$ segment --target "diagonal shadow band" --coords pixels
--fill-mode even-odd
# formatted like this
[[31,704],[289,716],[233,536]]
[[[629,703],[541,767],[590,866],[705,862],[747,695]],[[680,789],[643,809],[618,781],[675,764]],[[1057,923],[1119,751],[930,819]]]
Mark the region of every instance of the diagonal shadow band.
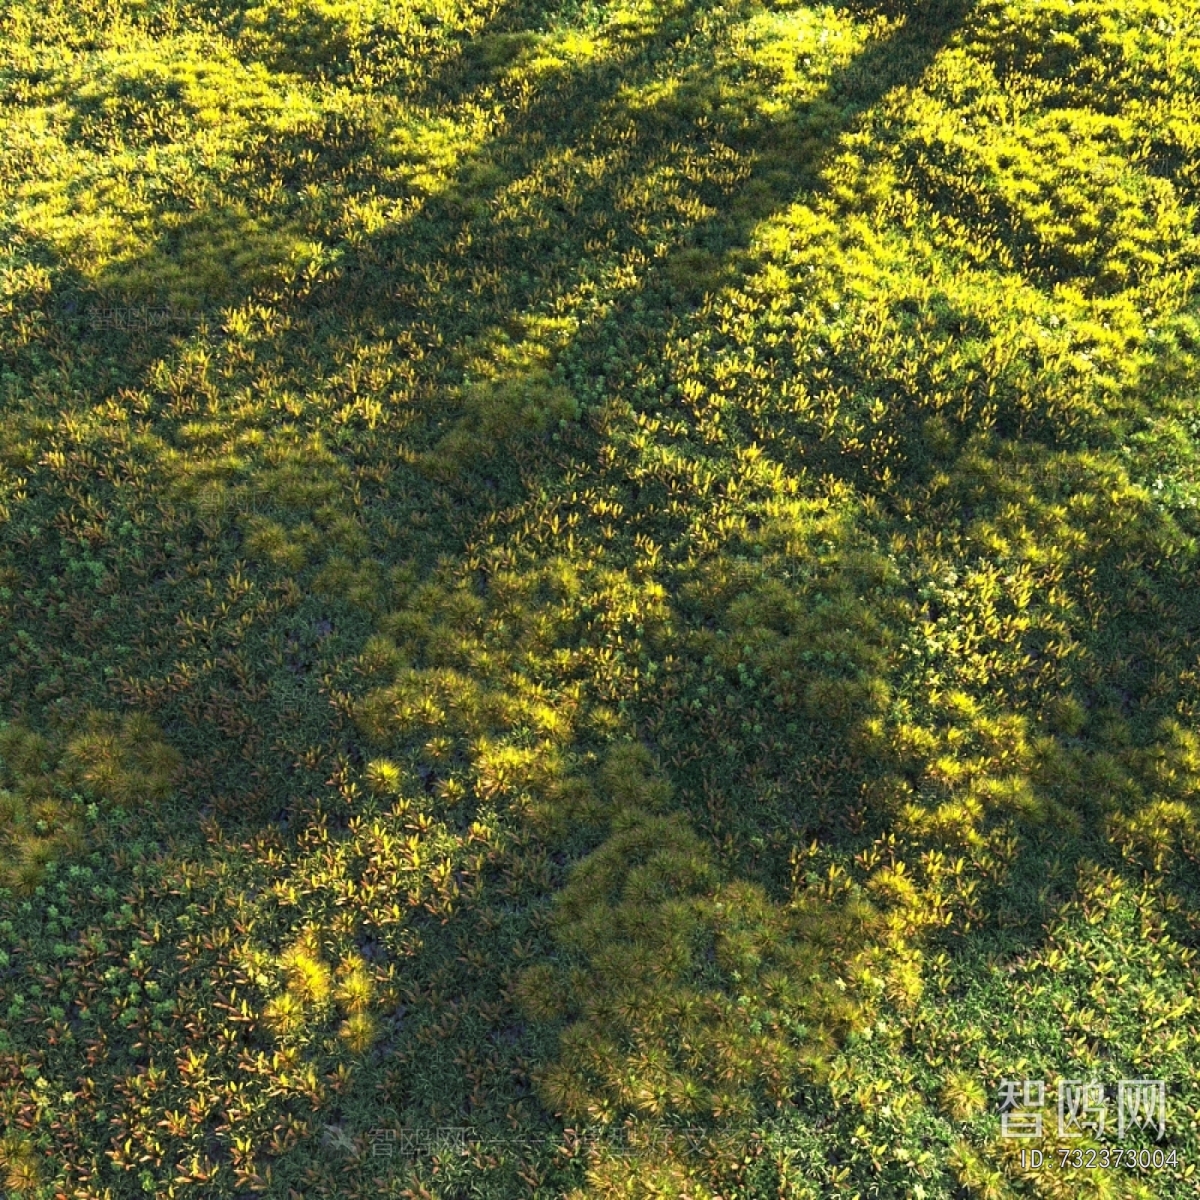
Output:
[[[934,0],[906,7],[897,28],[875,40],[835,73],[811,101],[777,115],[728,122],[715,109],[752,108],[752,87],[730,88],[702,62],[682,84],[683,112],[678,99],[635,112],[621,93],[680,37],[677,20],[666,21],[617,61],[581,68],[532,103],[478,154],[485,162],[502,163],[517,157],[523,141],[547,126],[555,130],[555,144],[574,148],[609,142],[610,132],[628,127],[651,133],[654,125],[676,133],[683,121],[692,144],[723,139],[749,155],[750,176],[711,198],[716,214],[683,230],[671,252],[655,268],[670,275],[673,257],[701,245],[724,250],[723,274],[733,270],[754,226],[819,184],[822,165],[856,120],[892,90],[913,85],[974,9],[972,0]],[[515,254],[532,268],[525,284],[481,300],[466,313],[455,299],[445,308],[426,293],[413,313],[433,325],[453,315],[459,342],[483,331],[495,318],[495,310],[511,311],[549,305],[548,287],[535,277],[539,262],[572,247],[577,264],[588,259],[587,230],[559,221],[553,244],[523,244],[507,235],[496,220],[470,212],[464,215],[458,197],[435,197],[398,235],[387,233],[343,259],[336,277],[312,287],[294,310],[296,316],[331,314],[330,336],[336,336],[343,315],[365,307],[386,318],[396,312],[394,296],[420,294],[427,271],[452,263],[459,252],[467,260],[501,261]],[[472,192],[470,209],[482,210],[516,179],[514,173],[500,168],[495,182]],[[589,195],[596,200],[615,183],[605,176]],[[692,19],[701,6],[689,3],[682,11]],[[586,208],[587,193],[575,208]]]
[[[549,153],[613,149],[621,130],[633,128],[652,148],[666,137],[682,152],[730,144],[749,161],[749,176],[702,187],[704,203],[713,216],[669,230],[670,249],[655,270],[687,274],[687,263],[674,261],[701,246],[724,256],[719,270],[706,272],[713,287],[730,276],[755,224],[819,184],[822,166],[842,135],[891,89],[913,84],[973,10],[971,0],[932,0],[914,5],[843,6],[849,14],[885,23],[887,31],[834,71],[812,100],[767,117],[757,111],[755,86],[727,78],[711,53],[693,54],[673,97],[639,109],[630,104],[630,86],[662,79],[661,61],[689,39],[691,30],[718,11],[725,23],[753,10],[748,4],[724,11],[707,2],[687,0],[657,10],[643,27],[624,35],[611,57],[576,63],[548,78],[517,105],[513,116],[472,157],[473,178],[462,189],[433,194],[406,222],[339,249],[339,266],[282,291],[247,274],[240,289],[234,266],[231,292],[207,309],[256,300],[272,303],[298,323],[297,335],[317,354],[353,321],[374,319],[451,330],[451,351],[495,325],[500,315],[547,306],[577,282],[595,231],[578,215],[596,207],[611,211],[613,195],[646,166],[635,147],[623,169],[605,171],[584,187],[571,212],[555,211],[542,234],[515,231],[488,210],[505,191],[534,172]],[[182,239],[202,261],[214,230],[225,248],[239,243],[238,222],[249,221],[247,235],[267,246],[281,217],[228,207],[200,209],[143,261],[125,264],[123,275],[152,278],[157,257],[171,264]],[[465,310],[459,294],[442,299],[425,285],[430,276],[515,257],[525,260],[526,273],[486,276]],[[492,85],[459,63],[430,82],[430,94],[449,104],[470,104]],[[75,322],[72,332],[116,343],[132,372],[151,364],[162,347],[154,336],[143,343]],[[337,134],[330,148],[345,174],[353,175],[356,160],[369,170],[377,140],[362,131]],[[100,288],[99,310],[132,307],[115,275]],[[62,298],[78,310],[61,314],[70,324],[90,298],[78,279]],[[613,230],[618,245],[636,245],[646,239],[627,219]],[[488,28],[504,29],[534,15],[503,7]],[[297,135],[299,149],[319,166],[325,148]],[[159,322],[149,333],[172,331],[173,322]]]

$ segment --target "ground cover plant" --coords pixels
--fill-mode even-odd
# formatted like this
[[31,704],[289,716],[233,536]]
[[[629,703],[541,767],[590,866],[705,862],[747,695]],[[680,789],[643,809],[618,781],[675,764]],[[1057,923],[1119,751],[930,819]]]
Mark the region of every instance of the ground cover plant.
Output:
[[[937,0],[811,4],[785,0],[571,2],[5,0],[0,45],[0,721],[0,1188],[13,1197],[814,1197],[1182,1197],[1196,1194],[1200,1145],[1196,954],[1200,930],[1200,671],[1197,243],[1200,11],[1191,0]],[[1003,1137],[997,1096],[1024,1079],[1045,1084],[1046,1125],[1032,1142]],[[1166,1129],[1115,1129],[1118,1080],[1163,1081]],[[1058,1130],[1053,1099],[1062,1080],[1106,1085],[1107,1127]],[[1083,1153],[1109,1145],[1141,1155],[1089,1169]]]

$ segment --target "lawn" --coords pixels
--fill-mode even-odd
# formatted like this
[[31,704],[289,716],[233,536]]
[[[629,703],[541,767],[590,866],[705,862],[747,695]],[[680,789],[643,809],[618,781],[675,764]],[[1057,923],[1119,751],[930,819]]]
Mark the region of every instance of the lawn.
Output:
[[404,1197],[413,1200],[1185,1198],[1200,1189],[1200,12],[1197,0],[610,0],[3,0],[0,30],[0,1195],[51,1200]]

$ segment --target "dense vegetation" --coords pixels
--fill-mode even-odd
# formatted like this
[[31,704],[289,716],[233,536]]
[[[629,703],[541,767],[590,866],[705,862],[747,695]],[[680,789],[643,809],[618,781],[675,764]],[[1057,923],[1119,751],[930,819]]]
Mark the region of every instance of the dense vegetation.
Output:
[[[0,621],[0,1157],[12,1197],[325,1197],[1186,1197],[1200,1182],[1200,1064],[1195,972],[1200,930],[1200,322],[1196,294],[1200,176],[1200,7],[1192,0],[921,0],[891,3],[716,0],[4,0],[0,52]],[[1134,1130],[1122,1145],[1169,1152],[1163,1169],[1061,1169],[1053,1106],[1059,1080],[1165,1080],[1167,1135]],[[1046,1082],[1045,1166],[1034,1170],[1000,1131],[996,1089],[1026,1077]],[[383,1134],[468,1127],[468,1147],[380,1156]]]

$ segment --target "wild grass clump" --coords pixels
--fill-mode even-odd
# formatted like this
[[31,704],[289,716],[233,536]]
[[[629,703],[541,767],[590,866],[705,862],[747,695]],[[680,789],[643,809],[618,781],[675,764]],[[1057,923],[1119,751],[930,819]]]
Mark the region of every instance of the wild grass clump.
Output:
[[[532,1019],[565,1019],[560,1060],[540,1076],[546,1102],[569,1119],[612,1123],[628,1117],[661,1118],[670,1113],[706,1121],[737,1122],[751,1118],[757,1093],[778,1104],[805,1074],[820,1076],[838,1035],[862,1021],[865,1011],[849,984],[868,933],[880,927],[872,906],[859,898],[837,907],[798,896],[792,905],[774,905],[759,887],[722,881],[705,845],[677,814],[658,815],[638,803],[651,790],[646,749],[617,745],[606,760],[600,779],[614,806],[612,832],[602,845],[577,865],[555,904],[555,936],[567,956],[557,978],[545,965],[530,968],[516,989]],[[842,975],[826,971],[834,947]],[[654,807],[661,807],[663,793],[649,793]]]
[[82,853],[87,844],[87,829],[102,802],[126,809],[160,801],[169,794],[182,766],[181,755],[164,741],[156,725],[144,716],[130,715],[122,721],[108,714],[92,713],[81,731],[63,743],[17,723],[0,726],[0,867],[5,883],[21,895],[29,895],[43,879],[47,864]]
[[262,1019],[266,1027],[283,1043],[293,1043],[303,1035],[310,1037],[314,1028],[321,1028],[337,1010],[344,1014],[336,1033],[352,1054],[361,1055],[368,1050],[378,1034],[378,1023],[371,1010],[376,994],[375,983],[362,957],[353,953],[342,959],[335,970],[328,962],[319,941],[320,935],[316,928],[307,928],[287,947],[277,960],[277,967],[283,973],[284,989],[267,1002],[262,1011]]
[[486,463],[498,453],[528,438],[542,435],[579,416],[579,404],[570,390],[554,380],[549,371],[535,367],[512,377],[483,380],[464,386],[461,398],[462,415],[451,430],[442,438],[428,460],[435,477],[450,478],[462,471]]
[[36,1195],[42,1180],[38,1153],[30,1140],[15,1133],[8,1133],[0,1143],[0,1169],[4,1172],[5,1186],[14,1196],[22,1198]]

